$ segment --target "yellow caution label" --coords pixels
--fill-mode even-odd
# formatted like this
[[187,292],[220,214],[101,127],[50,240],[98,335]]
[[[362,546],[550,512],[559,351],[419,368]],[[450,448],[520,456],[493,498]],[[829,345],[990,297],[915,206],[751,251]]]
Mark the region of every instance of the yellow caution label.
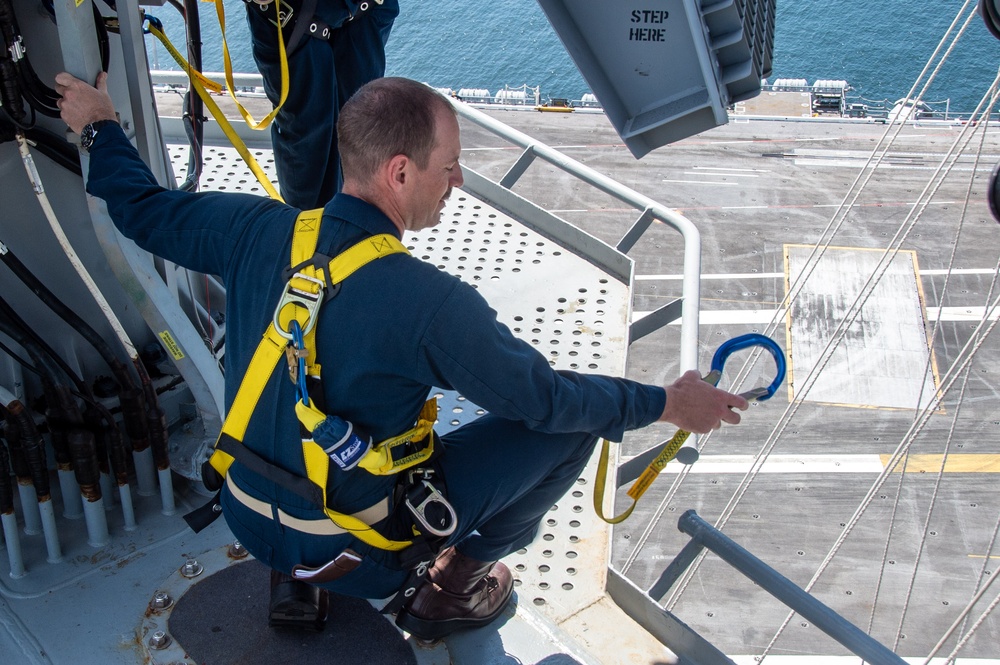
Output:
[[168,331],[164,330],[158,334],[162,344],[166,350],[170,353],[172,357],[175,361],[183,359],[185,356],[180,346]]

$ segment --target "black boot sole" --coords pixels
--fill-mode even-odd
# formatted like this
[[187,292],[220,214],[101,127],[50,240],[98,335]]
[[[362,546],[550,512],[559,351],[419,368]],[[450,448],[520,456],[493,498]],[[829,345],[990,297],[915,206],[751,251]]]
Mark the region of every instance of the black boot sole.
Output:
[[443,620],[430,620],[422,619],[409,613],[407,609],[403,609],[397,614],[396,625],[412,635],[422,640],[429,641],[441,639],[457,631],[481,627],[491,624],[503,613],[510,603],[513,593],[490,616],[474,618],[463,617]]
[[290,628],[320,632],[324,630],[327,620],[329,601],[328,591],[320,589],[299,581],[292,580],[279,583],[272,589],[268,623],[271,628]]

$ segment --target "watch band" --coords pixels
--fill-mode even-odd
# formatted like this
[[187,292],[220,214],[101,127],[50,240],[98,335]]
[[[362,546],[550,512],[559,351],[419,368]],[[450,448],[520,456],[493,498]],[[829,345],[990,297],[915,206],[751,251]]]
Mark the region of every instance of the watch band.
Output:
[[104,126],[110,123],[118,124],[116,120],[104,119],[86,125],[82,130],[80,136],[80,148],[86,152],[89,152],[100,129]]

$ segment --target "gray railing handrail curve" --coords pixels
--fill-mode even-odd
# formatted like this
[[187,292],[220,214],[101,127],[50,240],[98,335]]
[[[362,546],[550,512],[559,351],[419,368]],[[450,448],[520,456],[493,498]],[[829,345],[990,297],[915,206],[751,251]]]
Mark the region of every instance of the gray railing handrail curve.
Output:
[[680,370],[697,369],[698,334],[700,297],[701,247],[700,233],[692,222],[682,215],[635,191],[513,128],[458,100],[452,99],[452,103],[461,117],[522,148],[523,152],[499,184],[507,189],[511,188],[532,162],[537,157],[603,192],[636,209],[640,214],[632,229],[618,245],[619,250],[627,253],[644,229],[643,224],[647,227],[654,220],[660,221],[680,232],[684,242],[684,256],[681,313],[681,337]]

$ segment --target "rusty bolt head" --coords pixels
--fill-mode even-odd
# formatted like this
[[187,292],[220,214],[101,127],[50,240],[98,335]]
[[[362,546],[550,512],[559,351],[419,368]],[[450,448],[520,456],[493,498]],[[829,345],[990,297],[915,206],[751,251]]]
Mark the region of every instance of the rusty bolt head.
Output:
[[154,594],[154,596],[150,607],[155,611],[162,611],[167,609],[172,606],[173,600],[167,592],[159,591]]
[[170,644],[171,640],[170,636],[160,629],[151,634],[148,644],[150,648],[158,650],[166,648]]
[[233,558],[239,559],[244,558],[249,554],[247,549],[238,541],[234,541],[234,542],[230,547],[228,551],[229,556]]
[[180,571],[182,576],[186,578],[194,578],[200,575],[204,570],[203,566],[194,559],[188,559],[182,567]]

